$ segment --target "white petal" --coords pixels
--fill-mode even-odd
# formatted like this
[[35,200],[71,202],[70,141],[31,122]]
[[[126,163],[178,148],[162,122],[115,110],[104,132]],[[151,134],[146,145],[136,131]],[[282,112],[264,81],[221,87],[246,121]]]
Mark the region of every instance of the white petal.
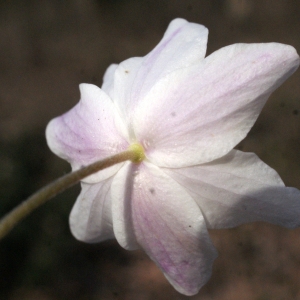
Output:
[[300,191],[294,188],[285,187],[282,181],[277,173],[263,162],[253,153],[245,153],[233,150],[225,156],[210,163],[193,167],[174,169],[165,169],[165,171],[180,184],[185,187],[200,207],[205,217],[208,228],[228,228],[237,226],[244,223],[259,221],[263,221],[284,226],[289,228],[293,228],[300,225]]
[[112,222],[111,200],[110,191],[112,179],[110,178],[99,183],[90,185],[91,184],[81,183],[82,189],[71,212],[69,222],[72,233],[78,240],[91,243],[98,242],[114,238]]
[[132,206],[131,194],[133,189],[133,177],[137,169],[137,165],[130,162],[126,162],[114,177],[112,184],[112,190],[111,194],[112,200],[113,224],[114,233],[117,240],[120,245],[124,248],[128,250],[134,250],[139,248],[134,233],[132,225],[132,218],[131,214]]
[[135,139],[132,127],[130,123],[131,114],[133,113],[131,102],[132,97],[133,99],[132,93],[134,93],[133,86],[134,88],[134,83],[137,77],[142,64],[143,58],[139,57],[135,57],[126,60],[119,64],[118,68],[116,69],[114,79],[114,101],[122,118],[128,127],[129,135],[131,141],[134,143]]
[[[130,223],[130,227],[138,242],[154,262],[158,265],[172,285],[181,293],[188,295],[196,294],[199,290],[208,280],[211,274],[213,262],[217,255],[214,247],[208,235],[204,219],[199,208],[183,188],[168,176],[163,173],[159,168],[149,163],[143,163],[133,169],[133,179],[130,183],[133,187],[127,195],[126,204],[127,212],[122,214],[127,216],[127,222]],[[113,204],[113,210],[114,230],[116,219],[120,221],[123,217],[115,216],[117,205]],[[122,236],[121,231],[117,234],[115,230],[116,238],[119,240],[118,236]]]
[[106,94],[110,96],[111,99],[115,98],[114,97],[114,73],[118,66],[117,64],[111,64],[107,69],[104,75],[103,79],[103,83],[101,87],[101,88]]
[[157,46],[147,55],[143,58],[132,58],[121,63],[117,69],[115,75],[115,100],[118,105],[120,110],[126,117],[128,123],[136,105],[140,99],[144,97],[157,81],[164,77],[168,74],[178,69],[186,67],[198,62],[204,58],[206,50],[208,31],[204,26],[188,22],[182,19],[175,19],[170,24],[163,38]]
[[226,154],[239,142],[245,137],[255,121],[271,92],[275,89],[295,71],[299,64],[299,58],[294,48],[286,45],[271,43],[269,44],[237,44],[220,49],[201,62],[191,67],[174,72],[159,82],[139,103],[134,115],[133,125],[137,139],[143,144],[147,152],[147,156],[155,165],[170,167],[180,167],[209,162]]
[[[60,157],[67,160],[71,163],[73,171],[81,167],[123,151],[127,149],[128,145],[126,138],[126,131],[112,102],[108,96],[99,87],[89,84],[80,84],[81,98],[80,102],[72,109],[63,115],[52,120],[48,125],[46,131],[47,142],[51,150]],[[89,183],[98,182],[113,175],[120,167],[120,165],[116,165],[87,178],[83,180]]]

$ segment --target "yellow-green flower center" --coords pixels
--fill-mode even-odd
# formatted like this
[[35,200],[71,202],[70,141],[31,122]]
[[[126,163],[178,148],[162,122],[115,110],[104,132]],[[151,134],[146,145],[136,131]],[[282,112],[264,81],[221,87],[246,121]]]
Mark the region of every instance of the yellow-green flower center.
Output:
[[138,143],[134,143],[129,146],[128,150],[133,151],[135,155],[135,158],[131,160],[133,161],[131,162],[138,163],[139,163],[144,160],[145,156],[144,149],[142,145]]

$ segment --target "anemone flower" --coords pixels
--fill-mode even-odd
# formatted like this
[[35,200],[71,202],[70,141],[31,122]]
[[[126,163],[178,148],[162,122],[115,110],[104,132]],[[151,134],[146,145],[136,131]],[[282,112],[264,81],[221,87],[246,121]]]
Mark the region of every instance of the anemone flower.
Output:
[[208,31],[204,26],[188,22],[182,19],[176,19],[171,22],[160,43],[145,57],[135,57],[110,66],[104,76],[102,88],[89,84],[80,84],[81,100],[77,105],[65,114],[52,120],[46,130],[47,141],[52,151],[71,164],[73,170],[133,147],[142,153],[139,162],[119,163],[84,179],[81,183],[82,189],[70,215],[70,225],[73,235],[79,240],[92,243],[114,238],[127,250],[142,248],[158,266],[175,289],[186,295],[194,295],[208,281],[217,253],[206,229],[229,228],[248,222],[264,221],[290,228],[298,226],[300,222],[300,192],[296,189],[286,187],[276,172],[264,163],[254,153],[245,153],[233,149],[249,132],[270,94],[296,70],[299,64],[299,57],[293,47],[277,43],[255,44],[235,44],[220,49],[205,58]]

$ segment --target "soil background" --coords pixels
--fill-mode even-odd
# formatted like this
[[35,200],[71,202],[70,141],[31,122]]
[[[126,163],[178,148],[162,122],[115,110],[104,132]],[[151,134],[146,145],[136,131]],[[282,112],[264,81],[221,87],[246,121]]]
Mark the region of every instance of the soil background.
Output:
[[[78,83],[84,82],[101,86],[103,73],[110,63],[118,63],[129,57],[145,55],[158,43],[171,20],[178,17],[203,24],[209,28],[208,54],[226,45],[235,43],[278,42],[290,44],[300,51],[300,2],[293,0],[162,0],[158,1],[142,0],[78,0],[70,1],[46,0],[8,1],[0,0],[0,213],[3,215],[40,187],[70,170],[69,165],[51,153],[46,144],[44,130],[50,119],[63,113],[79,101]],[[179,294],[171,287],[158,269],[142,251],[124,251],[114,240],[92,245],[78,242],[72,236],[68,227],[68,214],[80,190],[77,185],[40,208],[15,228],[0,244],[0,299],[15,300],[51,300],[122,299],[157,300],[170,299],[267,300],[300,299],[300,229],[290,230],[263,223],[247,224],[234,229],[209,232],[220,255],[214,265],[212,277],[196,296],[188,297]],[[300,70],[271,96],[258,120],[246,139],[237,146],[241,150],[255,153],[270,166],[277,170],[287,185],[300,188]]]

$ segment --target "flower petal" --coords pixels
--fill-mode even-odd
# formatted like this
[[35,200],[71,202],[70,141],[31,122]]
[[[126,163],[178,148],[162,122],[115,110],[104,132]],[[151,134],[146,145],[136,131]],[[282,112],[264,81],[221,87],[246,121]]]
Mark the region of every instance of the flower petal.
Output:
[[106,94],[110,96],[111,99],[115,98],[114,97],[113,91],[114,93],[114,74],[118,66],[117,64],[111,64],[107,69],[104,75],[103,79],[103,83],[101,87],[101,88]]
[[71,212],[69,220],[71,232],[78,240],[91,243],[98,242],[114,238],[112,222],[112,216],[110,192],[112,179],[110,178],[99,183],[90,185],[91,184],[81,183],[82,189]]
[[131,194],[133,190],[133,183],[134,177],[137,171],[137,165],[130,162],[125,162],[122,167],[114,177],[112,184],[112,190],[111,194],[112,200],[113,222],[113,227],[115,236],[119,244],[124,248],[128,250],[134,250],[140,248],[136,240],[133,229],[131,212],[132,206]]
[[293,228],[300,225],[300,191],[294,188],[285,187],[282,181],[277,173],[263,162],[253,153],[245,153],[235,150],[233,150],[225,156],[213,162],[193,167],[174,169],[166,169],[165,172],[187,189],[189,193],[198,204],[202,211],[206,220],[207,227],[213,229],[234,227],[248,222],[263,221],[284,226],[289,228]]
[[[209,237],[206,227],[204,219],[199,208],[183,188],[158,168],[150,163],[144,162],[133,170],[133,182],[129,182],[133,186],[130,192],[126,197],[131,198],[130,206],[127,206],[127,213],[122,215],[131,215],[130,227],[138,242],[154,262],[158,265],[172,285],[181,293],[188,295],[196,294],[199,290],[207,281],[210,277],[212,269],[213,262],[217,255],[216,251]],[[120,214],[114,214],[121,205],[121,198],[116,201],[113,197],[113,212],[114,230],[116,220],[123,221],[124,217],[120,218]],[[117,233],[115,230],[115,235],[118,240],[121,235],[121,231]],[[129,205],[129,201],[124,205]]]
[[293,47],[274,43],[268,44],[236,44],[221,49],[208,56],[204,61],[173,73],[158,82],[155,86],[139,103],[132,122],[137,139],[142,143],[147,153],[147,157],[156,165],[168,167],[176,167],[189,166],[208,162],[223,156],[245,137],[255,122],[262,108],[270,94],[295,71],[299,64],[299,57]]
[[[70,162],[73,170],[78,169],[83,166],[112,155],[118,153],[127,149],[128,145],[125,128],[121,121],[112,101],[101,89],[96,86],[89,84],[80,84],[81,98],[80,102],[72,109],[63,115],[52,120],[48,125],[46,131],[47,142],[51,150],[60,157]],[[112,175],[121,167],[117,165],[97,173],[83,180],[89,183],[98,182]]]
[[131,116],[138,101],[144,97],[157,81],[164,77],[168,74],[178,69],[186,67],[198,62],[204,58],[206,50],[208,31],[204,26],[188,22],[182,19],[175,19],[170,24],[163,38],[157,46],[147,55],[143,58],[131,58],[121,63],[117,69],[115,75],[115,100],[119,107],[120,111],[124,113],[125,119],[129,122]]

